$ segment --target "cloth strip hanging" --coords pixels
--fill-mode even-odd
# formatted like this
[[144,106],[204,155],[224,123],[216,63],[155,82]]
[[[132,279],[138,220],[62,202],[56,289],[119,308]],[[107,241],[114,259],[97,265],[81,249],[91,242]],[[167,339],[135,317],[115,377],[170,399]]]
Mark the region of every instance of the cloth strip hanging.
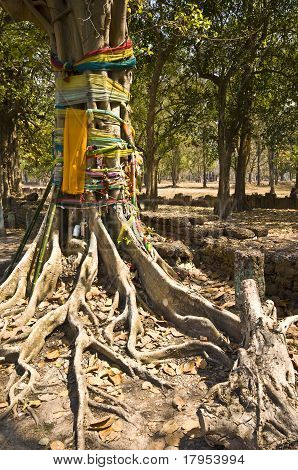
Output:
[[[129,60],[134,59],[131,40],[115,48],[104,48],[87,53],[82,59],[74,64],[64,64],[57,62],[57,70],[70,72],[66,74],[60,74],[56,81],[56,101],[55,112],[58,123],[60,118],[65,119],[65,127],[56,129],[53,136],[53,142],[56,165],[54,175],[55,185],[60,187],[59,182],[63,173],[62,192],[74,195],[81,195],[80,200],[72,203],[80,205],[85,204],[90,207],[89,198],[102,207],[111,204],[110,190],[120,190],[119,195],[120,200],[127,197],[135,202],[135,181],[131,174],[136,164],[142,161],[141,157],[138,153],[134,144],[134,131],[130,123],[125,121],[117,114],[108,110],[96,109],[73,109],[79,105],[88,108],[89,102],[102,101],[120,103],[121,109],[130,101],[130,93],[121,85],[107,76],[82,72],[92,70],[93,65],[98,70],[107,65],[112,67],[125,66]],[[103,168],[106,158],[123,158],[121,165],[113,171],[109,168]],[[107,132],[97,129],[96,116],[110,126],[115,131]],[[78,132],[83,113],[85,113],[84,122],[81,127],[85,129],[82,133]],[[119,131],[115,130],[115,125],[121,126],[121,137]],[[76,115],[78,119],[77,126],[74,121]],[[71,201],[63,201],[67,206]],[[74,141],[71,149],[70,141]]]
[[69,108],[66,113],[64,133],[64,153],[63,157],[64,161],[63,173],[62,190],[64,193],[73,194],[80,194],[84,192],[85,170],[85,153],[87,145],[87,116],[85,110],[81,110]]

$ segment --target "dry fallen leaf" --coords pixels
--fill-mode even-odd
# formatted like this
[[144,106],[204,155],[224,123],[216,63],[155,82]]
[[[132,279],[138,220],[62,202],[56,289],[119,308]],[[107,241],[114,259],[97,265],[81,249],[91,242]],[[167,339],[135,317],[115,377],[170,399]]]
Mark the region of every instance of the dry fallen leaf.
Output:
[[152,339],[149,335],[145,335],[145,336],[141,338],[141,343],[145,346],[152,341]]
[[207,362],[204,358],[198,357],[197,357],[195,361],[196,367],[200,369],[205,369],[207,366]]
[[173,368],[168,366],[169,365],[164,365],[163,368],[163,370],[167,375],[172,376],[176,376],[176,372]]
[[122,382],[122,375],[120,374],[116,374],[118,375],[110,376],[109,375],[109,380],[116,386],[120,385]]
[[185,336],[174,328],[171,328],[170,330],[171,334],[175,337],[182,337]]
[[67,397],[69,394],[68,390],[64,390],[60,392],[59,395],[61,397]]
[[113,301],[112,300],[111,298],[108,298],[105,303],[105,306],[108,307],[112,306]]
[[151,363],[147,364],[146,363],[146,367],[149,369],[154,369],[156,365],[157,364]]
[[108,372],[110,376],[111,375],[117,375],[121,373],[121,370],[116,367],[111,367]]
[[170,420],[170,421],[165,422],[161,429],[161,434],[172,434],[179,429],[180,426],[179,425],[175,420]]
[[88,377],[87,380],[88,384],[94,386],[100,386],[102,383],[102,379],[100,377],[96,376],[91,376],[93,377]]
[[220,309],[230,308],[234,306],[235,306],[235,302],[234,301],[230,301],[225,303],[224,304],[219,306]]
[[60,357],[60,354],[59,350],[55,350],[51,351],[45,354],[45,357],[46,359],[51,361],[56,359]]
[[96,357],[93,353],[89,358],[88,363],[88,367],[93,367],[96,361]]
[[113,431],[117,432],[121,432],[124,428],[124,426],[123,421],[119,420],[115,421],[112,425],[112,427]]
[[111,441],[118,439],[120,437],[118,433],[112,430],[108,436],[106,437],[106,441],[110,442]]
[[36,408],[40,406],[41,405],[41,401],[39,400],[29,400],[29,401],[25,403],[23,409],[26,409],[28,407]]
[[178,409],[178,411],[182,411],[185,407],[185,402],[181,397],[177,396],[175,398],[174,396],[173,403],[172,401],[174,407]]
[[114,340],[115,342],[122,341],[126,341],[128,337],[128,334],[125,332],[123,332],[121,333],[116,336],[115,336]]
[[198,427],[198,420],[192,419],[187,419],[182,423],[181,427],[186,433],[192,430],[193,429]]
[[111,426],[106,429],[99,431],[99,435],[101,440],[104,442],[106,441],[108,437],[113,431]]
[[178,375],[182,375],[184,373],[183,369],[183,365],[178,365],[176,368],[176,374]]
[[93,293],[91,294],[95,296],[102,295],[100,291],[96,286],[92,286],[90,290],[90,292]]
[[159,337],[159,333],[156,331],[150,330],[152,331],[148,331],[147,333],[152,339],[157,340]]
[[0,402],[0,409],[1,409],[5,408],[9,405],[7,401],[3,402]]
[[65,448],[65,446],[63,442],[57,440],[52,442],[51,441],[50,446],[51,450],[64,450]]
[[183,366],[183,372],[186,374],[195,375],[197,374],[196,365],[194,361],[192,361],[185,363]]
[[224,294],[224,292],[220,292],[214,296],[213,299],[213,300],[217,300],[221,298]]
[[89,425],[89,430],[94,431],[101,431],[110,428],[113,423],[114,423],[115,419],[115,417],[108,415]]

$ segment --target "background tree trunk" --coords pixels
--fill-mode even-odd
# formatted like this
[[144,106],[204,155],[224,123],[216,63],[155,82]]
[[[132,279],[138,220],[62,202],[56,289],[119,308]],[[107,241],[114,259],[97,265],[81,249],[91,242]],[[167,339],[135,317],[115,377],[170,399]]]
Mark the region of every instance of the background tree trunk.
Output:
[[257,176],[256,178],[257,182],[257,186],[260,186],[261,184],[261,156],[262,152],[260,140],[258,139],[256,143],[257,149]]
[[223,219],[229,215],[231,209],[230,198],[230,172],[232,156],[234,149],[234,137],[231,133],[226,124],[226,111],[227,89],[227,81],[221,80],[218,86],[218,110],[219,114],[218,125],[218,145],[219,167],[219,184],[217,198],[217,205],[214,211]]
[[2,237],[6,235],[6,233],[4,223],[4,216],[2,202],[1,190],[0,192],[0,237]]
[[247,164],[249,160],[250,156],[251,144],[251,126],[250,117],[247,115],[243,122],[241,127],[240,138],[240,144],[238,154],[236,173],[235,198],[236,211],[242,211],[247,210],[248,207],[246,201],[245,189],[246,181],[246,176]]
[[203,169],[203,188],[207,188],[207,157],[206,152],[207,152],[205,135],[203,133],[202,146],[202,151]]
[[272,194],[276,194],[275,191],[275,151],[273,147],[269,147],[268,150],[268,159],[269,175],[269,179],[270,193]]
[[147,199],[156,199],[157,195],[156,175],[157,167],[155,160],[156,148],[155,125],[157,101],[157,97],[162,71],[167,59],[166,52],[160,49],[157,53],[149,91],[149,96],[147,112],[146,131],[145,159],[146,171],[146,193]]

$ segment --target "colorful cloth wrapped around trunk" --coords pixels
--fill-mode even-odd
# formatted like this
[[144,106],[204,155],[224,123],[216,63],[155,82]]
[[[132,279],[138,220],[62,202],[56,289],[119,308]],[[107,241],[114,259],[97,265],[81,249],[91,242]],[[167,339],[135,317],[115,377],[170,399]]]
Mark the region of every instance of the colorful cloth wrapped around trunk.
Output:
[[85,175],[86,165],[85,156],[87,145],[87,117],[86,110],[82,110],[69,108],[66,113],[64,132],[64,137],[63,156],[64,162],[63,173],[62,192],[70,194],[82,194],[84,191]]

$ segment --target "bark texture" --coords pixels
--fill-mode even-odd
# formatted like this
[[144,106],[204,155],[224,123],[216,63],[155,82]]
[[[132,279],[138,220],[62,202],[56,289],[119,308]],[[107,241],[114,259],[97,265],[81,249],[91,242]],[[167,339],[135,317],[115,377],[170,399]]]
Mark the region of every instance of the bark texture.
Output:
[[268,305],[262,308],[255,281],[246,279],[243,283],[243,291],[245,307],[242,318],[246,333],[244,341],[244,347],[238,350],[238,357],[230,374],[227,382],[216,386],[209,393],[209,403],[200,407],[198,413],[201,425],[202,436],[207,436],[209,442],[231,449],[284,449],[297,448],[298,417],[297,402],[297,393],[295,387],[295,372],[288,353],[285,336],[287,326],[286,321],[278,323],[275,309]]

